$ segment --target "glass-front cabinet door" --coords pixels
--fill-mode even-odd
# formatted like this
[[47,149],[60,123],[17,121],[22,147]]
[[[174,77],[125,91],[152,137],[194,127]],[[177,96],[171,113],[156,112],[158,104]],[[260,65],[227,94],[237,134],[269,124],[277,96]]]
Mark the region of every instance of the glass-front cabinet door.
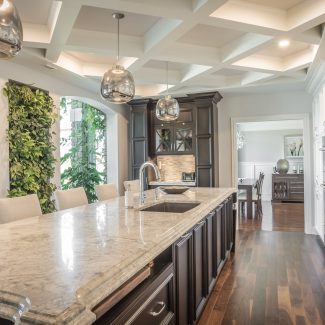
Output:
[[192,127],[177,127],[179,128],[175,128],[175,151],[180,153],[183,152],[192,152],[193,150],[193,134]]
[[172,152],[173,148],[172,137],[172,127],[155,127],[155,149],[156,153],[160,154],[164,153],[168,153]]

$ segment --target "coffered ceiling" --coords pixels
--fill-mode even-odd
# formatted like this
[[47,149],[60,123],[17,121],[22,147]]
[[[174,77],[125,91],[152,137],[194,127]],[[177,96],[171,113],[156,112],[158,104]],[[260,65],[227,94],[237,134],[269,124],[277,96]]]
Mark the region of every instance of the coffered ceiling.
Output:
[[[101,75],[116,61],[117,47],[117,25],[111,14],[117,11],[124,12],[126,16],[120,23],[120,44],[121,62],[134,74],[137,96],[158,96],[166,89],[166,61],[169,61],[169,73],[170,93],[179,94],[217,90],[222,92],[265,87],[304,86],[321,60],[325,57],[325,43],[323,35],[323,25],[325,21],[325,0],[145,0],[65,0],[61,1],[43,0],[14,0],[23,21],[24,35],[24,51],[14,60],[19,64],[29,65],[34,69],[44,70],[49,63],[55,69],[47,71],[57,77],[65,79],[94,91],[99,91]],[[288,40],[290,44],[285,47],[278,46],[280,40]]]

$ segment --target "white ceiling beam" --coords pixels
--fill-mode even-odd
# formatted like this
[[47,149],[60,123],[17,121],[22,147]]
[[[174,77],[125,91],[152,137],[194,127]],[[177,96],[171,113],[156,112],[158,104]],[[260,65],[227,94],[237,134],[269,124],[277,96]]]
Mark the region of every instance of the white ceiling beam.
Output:
[[211,69],[212,68],[211,66],[207,66],[192,64],[184,72],[182,76],[181,83],[188,80],[198,76]]
[[324,22],[325,8],[325,0],[307,0],[309,1],[304,1],[299,4],[288,11],[288,29],[291,30],[296,29],[300,29],[300,31],[304,31],[315,26]]
[[267,46],[274,38],[270,36],[252,33],[248,33],[237,39],[227,44],[221,49],[222,57],[222,62],[234,62],[253,53],[262,48]]
[[157,55],[158,59],[166,61],[166,60],[183,63],[192,64],[197,64],[202,65],[213,66],[220,63],[220,54],[218,48],[200,46],[181,43],[175,43]]
[[287,30],[286,17],[286,11],[272,7],[268,7],[245,1],[229,0],[226,4],[211,14],[212,17],[220,18],[226,20],[240,22],[264,27],[277,30]]
[[79,13],[81,7],[79,1],[71,1],[65,0],[62,4],[58,16],[56,20],[56,24],[54,28],[52,36],[51,43],[46,52],[46,58],[51,61],[55,62],[59,59],[60,54],[64,47],[73,27],[75,21]]
[[249,72],[242,78],[241,83],[242,85],[246,85],[259,81],[265,81],[274,76],[274,75],[269,73],[253,72]]

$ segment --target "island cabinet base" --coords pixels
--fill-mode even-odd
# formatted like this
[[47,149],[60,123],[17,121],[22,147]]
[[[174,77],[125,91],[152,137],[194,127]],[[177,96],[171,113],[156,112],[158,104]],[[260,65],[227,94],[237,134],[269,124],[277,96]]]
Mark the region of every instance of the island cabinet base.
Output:
[[173,259],[175,270],[175,281],[176,323],[180,325],[195,324],[198,320],[203,311],[208,298],[225,263],[229,256],[231,251],[234,251],[234,230],[236,226],[236,214],[233,208],[233,198],[229,196],[222,204],[212,211],[190,231],[181,237],[173,246]]
[[230,196],[187,232],[178,239],[175,243],[156,258],[150,276],[119,302],[96,321],[96,325],[111,324],[137,324],[141,325],[176,324],[181,325],[196,324],[206,304],[208,298],[224,265],[234,248],[235,240],[236,212],[233,208],[233,204],[236,200],[236,196]]

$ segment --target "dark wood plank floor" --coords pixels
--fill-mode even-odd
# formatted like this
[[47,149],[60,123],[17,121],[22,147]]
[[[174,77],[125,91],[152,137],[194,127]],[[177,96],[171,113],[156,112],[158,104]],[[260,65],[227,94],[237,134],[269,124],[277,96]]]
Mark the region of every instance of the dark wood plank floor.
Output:
[[199,325],[214,324],[306,324],[325,324],[325,248],[317,236],[307,235],[301,232],[273,231],[265,231],[256,229],[256,224],[249,227],[242,224],[241,229],[237,231],[237,251],[226,264],[219,278],[203,313],[199,321]]
[[239,221],[239,228],[242,229],[254,230],[285,231],[295,231],[304,232],[304,203],[273,203],[272,205],[270,201],[262,201],[263,211],[263,217],[259,218],[247,219],[245,215],[245,210],[240,214]]

